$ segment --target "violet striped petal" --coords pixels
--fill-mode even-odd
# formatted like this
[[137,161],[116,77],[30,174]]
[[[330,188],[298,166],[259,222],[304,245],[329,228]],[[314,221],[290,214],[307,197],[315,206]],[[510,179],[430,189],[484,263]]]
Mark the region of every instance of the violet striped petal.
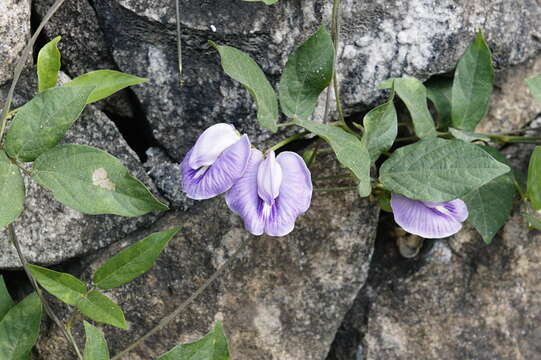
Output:
[[311,174],[304,161],[299,155],[293,152],[286,151],[281,153],[277,156],[276,160],[282,169],[283,175],[283,180],[277,197],[270,215],[265,222],[265,233],[271,236],[284,236],[288,234],[293,230],[295,223],[297,217],[307,211],[311,203],[312,189]]
[[240,140],[241,137],[232,125],[222,123],[218,123],[206,129],[198,138],[192,150],[191,156],[189,160],[189,166],[195,170],[205,166],[211,166],[225,150]]
[[408,232],[426,238],[442,238],[450,236],[458,232],[462,228],[462,223],[467,217],[467,209],[461,200],[454,200],[450,202],[436,203],[413,200],[398,194],[393,193],[391,197],[391,204],[395,221],[400,226]]
[[256,149],[252,149],[248,164],[243,176],[238,180],[226,194],[226,202],[229,208],[243,219],[246,230],[255,235],[259,235],[263,234],[265,227],[264,220],[260,213],[260,207],[263,203],[258,194],[258,190],[257,177],[259,166],[263,159],[262,152]]
[[211,165],[194,169],[189,165],[194,149],[190,150],[181,163],[182,181],[182,188],[189,198],[200,200],[211,198],[221,194],[225,192],[231,188],[235,182],[241,178],[248,164],[250,156],[250,142],[247,135],[243,135],[238,141],[229,147],[218,156],[215,162]]
[[432,202],[422,201],[425,205],[431,208],[434,208],[443,213],[447,214],[451,216],[456,220],[460,222],[464,222],[469,216],[468,210],[466,205],[461,199],[457,199],[447,202],[440,203],[436,202]]

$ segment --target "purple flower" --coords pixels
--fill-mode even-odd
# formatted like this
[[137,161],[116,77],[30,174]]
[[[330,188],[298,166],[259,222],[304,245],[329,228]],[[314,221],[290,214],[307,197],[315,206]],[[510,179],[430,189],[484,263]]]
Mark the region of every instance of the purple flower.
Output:
[[285,151],[276,156],[272,150],[264,160],[261,151],[252,148],[250,160],[244,175],[238,182],[237,181],[226,195],[226,201],[230,209],[243,218],[246,229],[251,233],[255,235],[267,234],[273,236],[284,236],[292,231],[297,217],[307,211],[310,205],[312,193],[312,185],[310,172],[303,160],[297,153]]
[[413,200],[403,196],[393,193],[391,197],[391,206],[393,211],[395,222],[408,232],[426,238],[442,238],[450,236],[458,232],[462,228],[462,223],[468,218],[468,210],[465,204],[462,200],[458,199],[447,202],[432,202]]
[[192,149],[186,155],[181,164],[182,188],[189,198],[198,200],[207,199],[223,193],[230,189],[233,185],[244,173],[250,157],[250,142],[246,134],[242,136],[230,124],[220,123],[208,128],[200,135]]

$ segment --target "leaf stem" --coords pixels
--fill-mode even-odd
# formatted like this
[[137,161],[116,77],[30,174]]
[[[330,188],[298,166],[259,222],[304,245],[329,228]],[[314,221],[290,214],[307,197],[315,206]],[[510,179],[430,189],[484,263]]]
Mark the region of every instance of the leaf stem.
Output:
[[301,132],[294,135],[293,135],[279,142],[270,148],[265,151],[265,153],[270,153],[268,152],[274,151],[296,140],[304,137],[310,133],[311,132],[305,131]]
[[56,324],[61,330],[64,336],[73,347],[79,359],[83,360],[83,357],[73,337],[70,332],[68,332],[62,323],[58,318],[51,308],[49,304],[43,295],[39,286],[27,267],[28,263],[22,253],[21,248],[16,236],[14,229],[13,224],[8,224],[8,235],[9,239],[15,247],[20,261],[26,274],[35,290],[42,303],[47,314]]
[[141,344],[147,339],[166,326],[183,312],[188,305],[189,305],[209,287],[222,273],[225,269],[229,267],[238,256],[244,249],[249,242],[245,240],[241,244],[237,249],[210,277],[200,288],[181,304],[171,313],[163,318],[157,325],[134,342],[126,348],[114,356],[111,360],[118,360]]
[[18,61],[15,68],[14,75],[7,97],[4,107],[0,115],[0,120],[1,124],[0,129],[0,143],[1,143],[7,123],[9,110],[11,106],[14,94],[15,87],[19,79],[23,69],[32,51],[34,44],[45,25],[56,11],[57,11],[65,0],[57,0],[50,8],[41,22],[30,40],[24,49],[21,56]]
[[528,201],[527,195],[524,193],[514,174],[511,174],[511,178],[513,182],[513,184],[515,188],[519,194],[523,202],[527,203]]
[[283,122],[285,123],[281,123],[277,124],[277,127],[286,127],[296,125],[295,122]]
[[30,177],[32,176],[32,173],[30,172],[26,169],[20,164],[15,160],[8,156],[9,160],[17,167],[26,175]]

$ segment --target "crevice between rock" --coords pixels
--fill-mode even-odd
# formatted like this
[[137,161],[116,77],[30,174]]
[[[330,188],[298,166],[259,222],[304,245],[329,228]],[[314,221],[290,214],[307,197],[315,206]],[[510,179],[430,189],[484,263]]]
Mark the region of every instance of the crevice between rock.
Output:
[[[153,135],[153,129],[148,121],[144,110],[138,97],[129,87],[115,94],[109,98],[95,105],[113,122],[128,145],[138,156],[139,160],[143,163],[147,160],[147,156],[146,152],[149,148],[161,146]],[[34,47],[34,63],[37,63],[37,58],[39,51],[45,44],[51,40],[43,31],[38,37]],[[33,34],[42,20],[38,13],[34,4],[31,8],[31,28]],[[81,74],[73,74],[63,64],[60,69],[73,79]],[[119,70],[109,48],[110,58],[115,65],[111,70]],[[93,1],[87,0],[93,9],[94,9]]]

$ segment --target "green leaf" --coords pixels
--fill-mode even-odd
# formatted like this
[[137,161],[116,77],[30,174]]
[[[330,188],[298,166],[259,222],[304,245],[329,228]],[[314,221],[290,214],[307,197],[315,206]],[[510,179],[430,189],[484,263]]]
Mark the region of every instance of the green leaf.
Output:
[[490,243],[495,235],[508,219],[511,212],[515,195],[515,189],[511,175],[507,174],[499,177],[493,180],[463,197],[462,200],[466,203],[469,213],[468,221],[473,225],[480,234],[486,243]]
[[541,74],[536,76],[528,78],[525,81],[530,91],[535,99],[540,103],[541,103]]
[[362,142],[368,149],[372,163],[376,161],[382,153],[390,149],[396,138],[398,129],[397,122],[397,116],[393,101],[394,95],[391,95],[390,99],[385,103],[373,109],[365,115],[363,122],[365,131],[362,138]]
[[342,129],[338,127],[304,120],[294,120],[295,124],[304,128],[322,138],[329,143],[331,147],[334,151],[339,162],[344,166],[350,169],[359,180],[359,192],[361,196],[368,196],[371,188],[370,181],[370,164],[371,166],[370,156],[366,147],[358,138]]
[[118,159],[103,151],[95,148],[81,145],[59,145],[40,156],[34,163],[32,178],[39,184],[52,191],[56,200],[78,211],[89,214],[113,214],[125,216],[139,216],[152,211],[168,210],[167,206],[157,200],[141,182],[130,175],[127,170]]
[[289,118],[305,120],[311,116],[317,104],[317,101],[322,91],[329,86],[333,75],[334,49],[333,43],[330,35],[323,24],[315,34],[306,41],[289,57],[282,75],[279,88],[280,102],[283,113]]
[[168,352],[159,357],[157,360],[229,360],[229,353],[227,340],[222,327],[221,322],[217,322],[213,330],[201,339],[193,343],[178,345]]
[[0,204],[9,204],[9,206],[4,205],[0,206],[0,230],[15,220],[22,212],[24,208],[24,202],[25,192],[23,179],[17,166],[11,162],[3,150],[0,150]]
[[106,296],[98,291],[92,290],[79,300],[76,306],[78,310],[89,318],[97,322],[109,324],[122,329],[127,329],[128,327],[123,313],[120,307]]
[[42,308],[40,300],[35,292],[16,305],[12,307],[0,322],[0,358],[3,360],[18,360],[29,359],[28,355],[38,338],[41,322]]
[[461,58],[458,64],[455,72],[452,90],[452,123],[455,128],[469,131],[473,131],[482,118],[486,115],[492,92],[493,86],[494,73],[492,65],[492,56],[490,50],[483,37],[482,32],[479,32],[476,38],[469,47]]
[[83,282],[69,274],[58,272],[34,265],[29,264],[27,267],[37,281],[43,288],[63,302],[76,307],[86,316],[95,321],[109,324],[121,328],[126,329],[127,325],[120,307],[100,292],[93,290],[88,293],[86,285]]
[[532,228],[541,231],[541,220],[534,215],[530,213],[526,212],[524,212],[523,215],[528,220],[528,224],[529,228]]
[[527,183],[527,196],[531,202],[532,208],[537,211],[541,209],[541,147],[536,146],[530,158],[528,170]]
[[221,62],[224,72],[235,80],[240,82],[248,91],[257,104],[257,119],[261,126],[273,132],[277,131],[277,122],[279,114],[276,93],[258,64],[247,54],[239,50],[229,46],[220,46],[209,40],[209,44],[215,48],[219,53],[221,57]]
[[395,92],[402,100],[408,109],[413,123],[416,135],[420,138],[436,137],[437,135],[434,122],[428,109],[427,100],[427,91],[424,85],[419,80],[409,77],[404,78],[397,78],[389,79],[381,83],[379,87],[381,89],[387,89],[394,88]]
[[57,47],[57,44],[61,39],[60,35],[43,46],[39,52],[37,62],[38,88],[40,92],[56,86],[58,79],[58,72],[60,71],[61,63],[61,54]]
[[69,87],[73,86],[82,87],[93,87],[94,89],[87,100],[87,105],[103,99],[127,87],[147,82],[148,79],[112,70],[97,70],[82,75],[65,84],[64,87]]
[[412,199],[427,201],[442,202],[456,199],[486,184],[496,178],[510,171],[508,166],[498,161],[480,147],[460,140],[447,140],[436,138],[422,140],[414,144],[402,147],[394,152],[392,156],[383,163],[380,169],[380,181],[387,190],[401,194]]
[[84,360],[109,360],[110,358],[108,349],[106,341],[102,332],[97,328],[92,325],[86,321],[84,321],[84,325],[86,338],[84,352],[83,356]]
[[58,87],[43,91],[22,107],[17,113],[7,134],[5,146],[5,150],[10,157],[23,162],[34,161],[39,155],[55,146],[63,137],[84,109],[88,97],[92,91],[93,87]]
[[452,88],[453,83],[451,79],[440,77],[436,78],[434,77],[425,82],[424,84],[427,90],[427,97],[431,100],[435,107],[437,112],[438,127],[445,131],[451,124],[451,110]]
[[2,320],[5,315],[14,305],[14,303],[7,289],[4,281],[3,276],[0,275],[0,321]]
[[266,5],[270,5],[274,4],[278,2],[278,0],[243,0],[241,1],[250,2],[262,2],[266,4]]
[[490,137],[485,135],[472,132],[463,130],[456,129],[451,127],[449,127],[449,131],[453,136],[454,138],[468,142],[481,141],[488,142],[492,141]]
[[86,285],[80,280],[69,274],[55,271],[42,267],[30,264],[26,266],[27,268],[39,284],[48,292],[56,297],[60,300],[70,305],[76,305],[79,300],[86,294],[87,290]]
[[110,289],[121,285],[134,279],[148,271],[153,265],[157,258],[168,243],[180,229],[179,227],[166,231],[158,232],[151,235],[121,251],[110,259],[99,268],[94,275],[93,281],[100,289]]

